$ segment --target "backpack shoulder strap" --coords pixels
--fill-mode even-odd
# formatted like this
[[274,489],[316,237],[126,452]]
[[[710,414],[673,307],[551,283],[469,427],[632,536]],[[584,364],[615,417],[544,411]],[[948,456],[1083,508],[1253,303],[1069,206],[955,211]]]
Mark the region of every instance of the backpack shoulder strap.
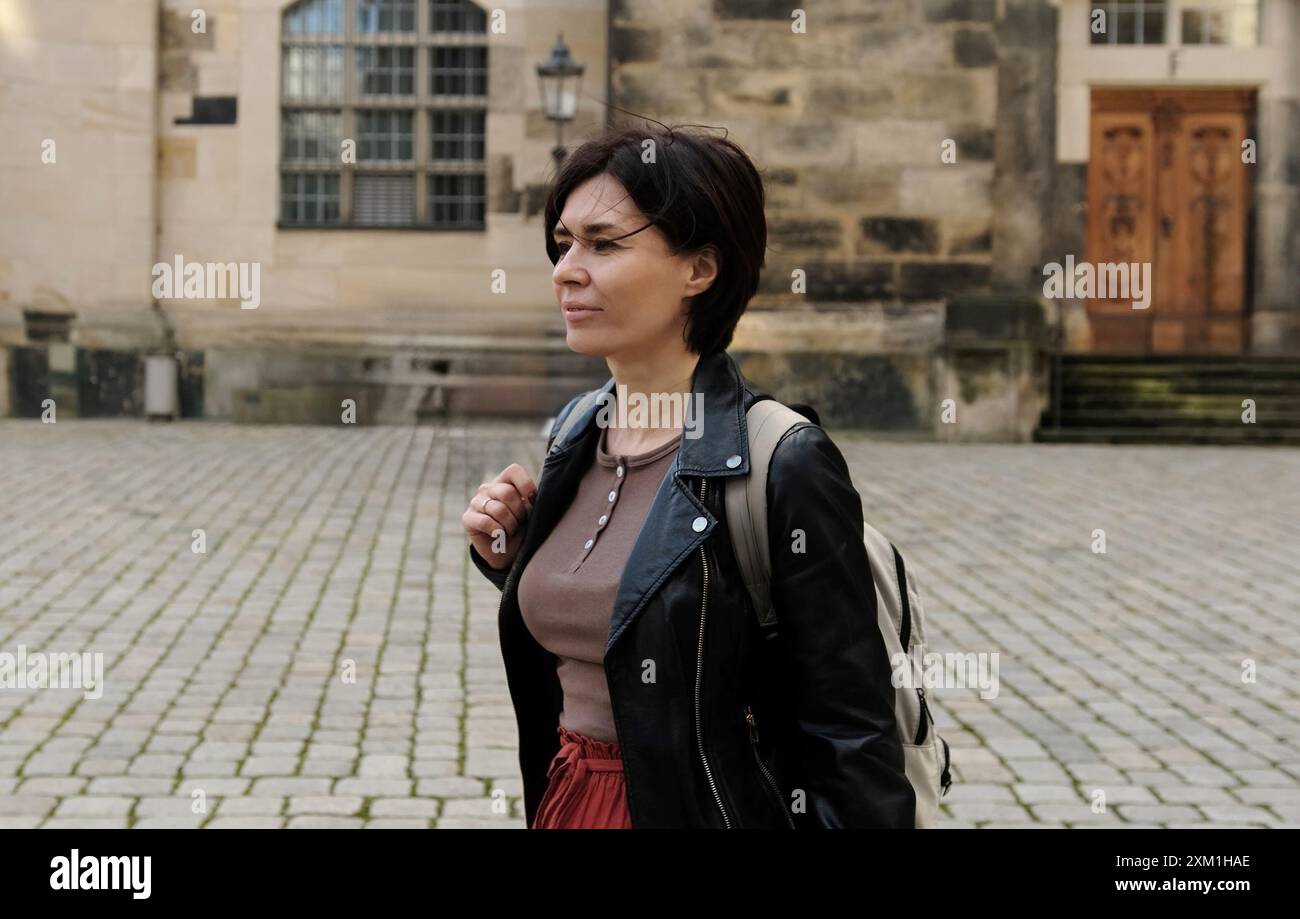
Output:
[[753,404],[746,414],[750,468],[748,475],[727,477],[724,495],[725,512],[733,549],[760,625],[766,627],[776,624],[776,613],[770,599],[770,558],[766,490],[769,466],[777,445],[788,431],[798,425],[811,423],[808,419],[774,399],[763,399]]
[[603,389],[598,388],[582,394],[574,399],[571,407],[558,422],[559,427],[553,434],[548,445],[548,454],[556,444],[563,444],[569,434],[587,407],[598,398]]

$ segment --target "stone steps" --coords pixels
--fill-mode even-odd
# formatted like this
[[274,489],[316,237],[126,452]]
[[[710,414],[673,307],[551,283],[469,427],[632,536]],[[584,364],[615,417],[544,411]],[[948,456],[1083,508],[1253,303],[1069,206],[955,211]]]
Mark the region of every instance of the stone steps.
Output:
[[1300,430],[1268,428],[1257,429],[1249,425],[1241,424],[1242,430],[1229,429],[1213,430],[1202,427],[1147,427],[1135,428],[1107,427],[1067,427],[1057,431],[1050,428],[1041,428],[1035,432],[1035,441],[1046,443],[1168,444],[1229,445],[1263,445],[1300,446]]
[[[1055,381],[1051,397],[1057,401],[1044,412],[1034,439],[1046,442],[1300,444],[1300,358],[1137,357],[1062,355],[1059,362],[1059,381]],[[1243,422],[1245,399],[1254,402],[1255,422]]]

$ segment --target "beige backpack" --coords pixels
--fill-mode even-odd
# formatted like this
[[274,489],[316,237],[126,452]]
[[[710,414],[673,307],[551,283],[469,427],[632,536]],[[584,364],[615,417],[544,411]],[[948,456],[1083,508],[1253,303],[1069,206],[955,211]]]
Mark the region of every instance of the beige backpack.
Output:
[[[792,426],[814,423],[778,401],[767,399],[755,403],[746,414],[751,461],[749,474],[726,479],[725,508],[734,551],[761,626],[769,628],[777,623],[770,599],[770,552],[768,539],[766,486],[769,463],[780,439]],[[934,720],[926,701],[924,687],[902,685],[895,688],[895,714],[905,758],[906,773],[916,795],[916,828],[932,828],[939,820],[939,799],[951,786],[949,746],[934,730]],[[898,654],[906,652],[906,667],[912,667],[912,648],[924,645],[925,620],[919,594],[898,550],[880,533],[864,522],[864,541],[877,594],[877,621],[891,662],[899,660]]]

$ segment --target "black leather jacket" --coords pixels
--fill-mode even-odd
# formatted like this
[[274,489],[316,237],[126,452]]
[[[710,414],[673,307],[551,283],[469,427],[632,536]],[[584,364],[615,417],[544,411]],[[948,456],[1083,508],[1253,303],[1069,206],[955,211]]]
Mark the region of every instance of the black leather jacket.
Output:
[[[620,582],[604,660],[624,769],[631,820],[635,828],[705,828],[913,827],[915,803],[896,730],[890,665],[877,624],[875,593],[863,541],[862,506],[841,453],[820,425],[798,425],[780,441],[770,466],[768,487],[773,599],[779,621],[774,634],[763,635],[731,550],[723,504],[724,479],[750,470],[744,413],[759,396],[725,351],[700,357],[692,389],[703,394],[702,437],[685,436],[638,535]],[[563,699],[554,656],[536,642],[521,618],[515,589],[524,566],[562,515],[593,458],[599,431],[593,404],[562,443],[554,443],[544,462],[536,497],[515,562],[507,571],[492,570],[470,545],[471,561],[503,592],[499,615],[500,644],[517,721],[526,819],[531,827],[547,783],[546,770],[560,743],[556,730]],[[575,397],[557,417],[552,436],[579,399]],[[796,551],[797,530],[803,530],[803,552]]]

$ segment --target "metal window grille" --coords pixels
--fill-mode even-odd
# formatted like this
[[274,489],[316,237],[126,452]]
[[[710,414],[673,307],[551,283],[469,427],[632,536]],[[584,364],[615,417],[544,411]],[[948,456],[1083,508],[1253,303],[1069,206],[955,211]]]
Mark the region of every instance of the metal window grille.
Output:
[[288,225],[406,226],[482,228],[486,200],[487,18],[483,9],[468,0],[300,0],[282,13],[281,223]]
[[414,177],[406,175],[357,175],[354,184],[354,219],[358,224],[376,226],[408,225],[414,223]]

